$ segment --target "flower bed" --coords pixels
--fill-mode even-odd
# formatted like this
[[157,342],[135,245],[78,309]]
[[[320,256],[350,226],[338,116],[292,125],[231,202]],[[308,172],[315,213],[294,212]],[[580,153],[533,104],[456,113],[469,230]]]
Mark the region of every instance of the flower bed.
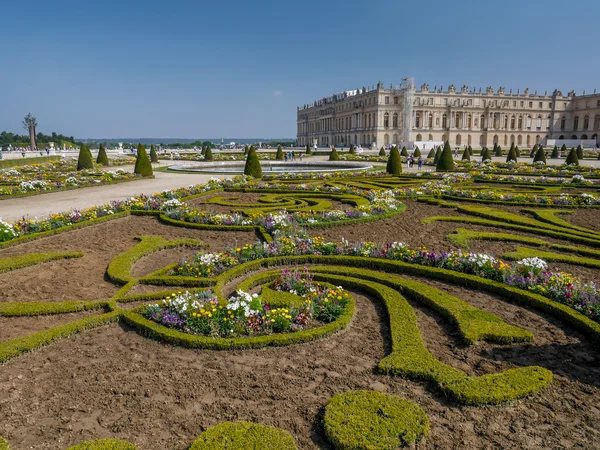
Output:
[[166,327],[192,334],[215,337],[235,337],[295,332],[333,322],[342,315],[350,299],[349,294],[340,287],[334,288],[321,283],[313,283],[311,274],[306,270],[300,272],[284,269],[272,287],[278,292],[288,293],[298,297],[298,302],[284,307],[275,307],[264,302],[260,295],[238,290],[236,294],[228,299],[226,304],[219,302],[219,298],[209,290],[194,293],[180,292],[164,299],[161,303],[150,305],[142,311],[143,316]]

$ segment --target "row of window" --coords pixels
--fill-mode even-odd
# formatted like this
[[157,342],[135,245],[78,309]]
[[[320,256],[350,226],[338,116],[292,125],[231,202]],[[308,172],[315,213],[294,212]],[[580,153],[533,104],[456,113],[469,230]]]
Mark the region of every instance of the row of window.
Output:
[[[586,115],[583,119],[583,126],[582,130],[588,130],[590,122],[590,117]],[[594,125],[593,129],[600,129],[600,115],[596,115],[594,122]],[[579,116],[575,116],[573,123],[573,130],[579,130]],[[565,130],[566,124],[566,117],[563,116],[561,119],[560,126],[561,131]]]

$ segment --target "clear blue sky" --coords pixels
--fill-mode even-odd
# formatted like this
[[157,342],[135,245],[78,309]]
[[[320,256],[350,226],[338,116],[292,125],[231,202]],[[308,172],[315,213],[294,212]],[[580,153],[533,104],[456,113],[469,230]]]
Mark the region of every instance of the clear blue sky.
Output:
[[82,138],[97,137],[295,137],[296,106],[345,90],[377,83],[399,83],[404,76],[413,76],[418,87],[425,81],[431,86],[451,84],[512,89],[592,91],[600,86],[600,4],[597,0],[557,1],[553,0],[457,1],[344,0],[166,1],[162,0],[46,1],[31,0],[27,2],[3,1],[0,31],[0,102],[0,129],[24,133],[20,122],[28,111],[37,116],[40,132],[54,131]]

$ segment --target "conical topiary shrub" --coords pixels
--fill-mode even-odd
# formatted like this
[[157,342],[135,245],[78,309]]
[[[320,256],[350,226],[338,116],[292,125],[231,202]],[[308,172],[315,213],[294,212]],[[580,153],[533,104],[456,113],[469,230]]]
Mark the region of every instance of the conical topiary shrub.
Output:
[[491,151],[486,147],[482,148],[481,157],[482,162],[486,160],[491,160],[492,158]]
[[105,148],[103,144],[101,144],[99,148],[99,151],[97,157],[96,162],[105,166],[109,166],[109,162],[107,154]]
[[306,154],[309,155],[313,152],[312,151],[311,148],[309,144],[306,144]]
[[417,158],[421,156],[421,152],[418,146],[416,146],[414,151],[413,153],[413,157]]
[[546,163],[546,159],[545,152],[543,148],[538,148],[534,157],[533,162],[543,162],[544,164]]
[[518,158],[514,147],[511,147],[508,153],[506,158],[506,162],[512,161],[517,162]]
[[567,165],[576,164],[574,165],[579,165],[579,161],[576,150],[573,148],[572,148],[567,157],[565,162]]
[[244,155],[247,155],[249,151],[249,149],[248,145],[245,145],[244,150]]
[[244,174],[256,178],[262,178],[262,169],[256,151],[252,145],[249,150],[244,169]]
[[561,156],[563,156],[563,157],[567,155],[567,148],[565,144],[564,143],[561,147]]
[[278,145],[276,154],[275,159],[278,160],[284,160],[284,154],[280,145]]
[[335,147],[333,147],[330,153],[329,160],[330,161],[339,161],[340,159],[339,155]]
[[379,156],[386,156],[386,153],[384,148],[382,146],[379,152]]
[[393,175],[398,175],[402,173],[402,162],[400,154],[398,150],[397,146],[394,146],[390,152],[390,153],[386,167],[386,172]]
[[581,145],[579,145],[576,150],[578,159],[581,160],[585,159],[584,158],[583,149]]
[[92,169],[93,167],[93,160],[92,155],[90,150],[86,144],[82,144],[80,149],[77,166],[77,170]]
[[428,154],[427,156],[428,160],[430,158],[435,158],[436,152],[436,151],[433,147]]
[[499,145],[497,145],[496,150],[494,154],[495,156],[499,157],[503,156],[503,152],[501,146]]
[[437,166],[437,162],[438,163],[441,156],[442,152],[441,146],[439,146],[436,151],[434,157],[433,161],[433,165]]
[[349,152],[349,154],[354,154],[352,155],[356,154],[355,146],[354,145],[350,145]]
[[469,148],[465,148],[463,152],[461,160],[466,161],[464,160],[470,161],[470,153],[468,149]]
[[468,149],[470,157],[471,156],[473,156],[473,150],[471,146],[472,145],[468,145]]
[[449,171],[454,169],[454,162],[450,145],[448,141],[445,142],[444,148],[441,152],[440,156],[436,165],[436,171],[441,172]]
[[138,146],[136,162],[135,161],[134,173],[140,175],[144,177],[148,177],[153,176],[153,171],[151,163],[145,148],[143,144],[139,144]]
[[551,158],[556,159],[554,158],[559,158],[559,150],[557,146],[555,145],[551,154]]
[[537,144],[535,144],[530,152],[530,157],[534,158],[537,153],[538,149],[538,148]]
[[211,161],[213,160],[213,156],[211,147],[210,146],[206,146],[204,156],[205,161]]
[[516,157],[519,158],[521,156],[520,151],[517,145],[514,149]]
[[403,147],[400,154],[403,157],[408,157],[409,155],[407,150],[405,146],[403,146]]
[[156,163],[158,163],[158,156],[154,145],[151,145],[150,154],[150,158],[151,162]]

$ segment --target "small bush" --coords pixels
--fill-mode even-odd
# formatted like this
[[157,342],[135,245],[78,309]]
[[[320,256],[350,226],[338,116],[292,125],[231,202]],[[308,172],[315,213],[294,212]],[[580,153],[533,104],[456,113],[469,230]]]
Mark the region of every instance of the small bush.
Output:
[[534,157],[533,162],[543,162],[544,164],[546,163],[546,159],[545,152],[543,148],[538,148]]
[[150,158],[151,162],[156,163],[158,163],[158,156],[154,145],[151,145],[150,156]]
[[340,159],[339,155],[335,147],[330,151],[329,161],[339,161]]
[[565,156],[567,153],[567,148],[565,144],[564,143],[561,147],[561,156]]
[[90,150],[86,144],[82,144],[80,149],[77,166],[77,170],[92,169],[93,167],[93,160],[92,155]]
[[515,148],[511,146],[506,158],[506,162],[512,161],[517,162],[518,159]]
[[466,161],[464,160],[470,161],[470,153],[468,149],[469,148],[465,148],[463,152],[461,160]]
[[538,148],[537,144],[535,144],[530,152],[530,155],[528,155],[532,158],[534,158],[538,150]]
[[96,440],[83,442],[74,446],[68,448],[67,450],[135,450],[137,449],[135,445],[125,441],[118,439],[98,439]]
[[143,144],[139,144],[138,146],[136,162],[135,161],[134,173],[138,174],[144,177],[148,177],[153,176],[153,171],[151,163],[147,153]]
[[331,399],[325,410],[323,422],[326,436],[336,449],[344,450],[348,449],[357,450],[394,450],[414,443],[429,432],[429,419],[423,410],[416,404],[400,397],[374,391],[355,391],[336,395]]
[[452,152],[448,141],[447,140],[436,165],[436,171],[440,172],[449,171],[454,169],[454,161],[452,156]]
[[352,155],[356,154],[355,146],[353,145],[351,145],[349,149],[349,154],[354,154]]
[[417,158],[421,156],[421,152],[418,146],[416,146],[414,151],[413,153],[413,157]]
[[204,157],[205,161],[211,161],[213,160],[213,156],[211,148],[208,145],[205,150],[205,152]]
[[278,160],[284,160],[284,154],[280,145],[278,145],[275,159]]
[[189,448],[190,450],[297,450],[297,447],[292,436],[286,431],[270,426],[242,421],[236,422],[225,422],[209,429],[200,435]]
[[578,165],[579,165],[579,159],[576,151],[573,147],[566,158],[566,164],[569,165],[573,164]]
[[578,159],[581,160],[585,159],[584,158],[583,149],[581,145],[579,145],[576,150]]
[[495,153],[495,156],[499,157],[503,156],[503,152],[501,146],[499,145],[497,145]]
[[432,148],[429,152],[427,156],[428,159],[433,158],[435,158],[436,152],[436,150]]
[[433,161],[433,164],[437,166],[437,162],[438,163],[442,153],[442,151],[441,147],[438,147],[435,153]]
[[379,152],[379,156],[386,156],[386,153],[384,148],[382,146]]
[[103,144],[101,144],[99,148],[99,151],[97,157],[96,162],[105,166],[109,166],[109,162],[107,154],[105,148]]
[[401,151],[400,156],[407,157],[409,156],[408,152],[405,146],[404,145]]
[[554,159],[559,158],[560,155],[558,147],[555,145],[553,149],[550,157]]
[[519,146],[515,146],[514,149],[515,155],[518,159],[521,155],[520,151],[518,147]]
[[306,154],[309,155],[312,153],[311,148],[309,144],[306,144]]
[[395,145],[391,151],[388,160],[386,168],[386,172],[393,175],[398,175],[402,173],[402,161],[398,149]]
[[263,174],[262,173],[262,169],[259,160],[253,145],[249,150],[244,169],[244,174],[256,178],[262,178]]
[[467,148],[470,156],[473,156],[473,150],[471,146],[472,145],[468,145],[468,147]]

